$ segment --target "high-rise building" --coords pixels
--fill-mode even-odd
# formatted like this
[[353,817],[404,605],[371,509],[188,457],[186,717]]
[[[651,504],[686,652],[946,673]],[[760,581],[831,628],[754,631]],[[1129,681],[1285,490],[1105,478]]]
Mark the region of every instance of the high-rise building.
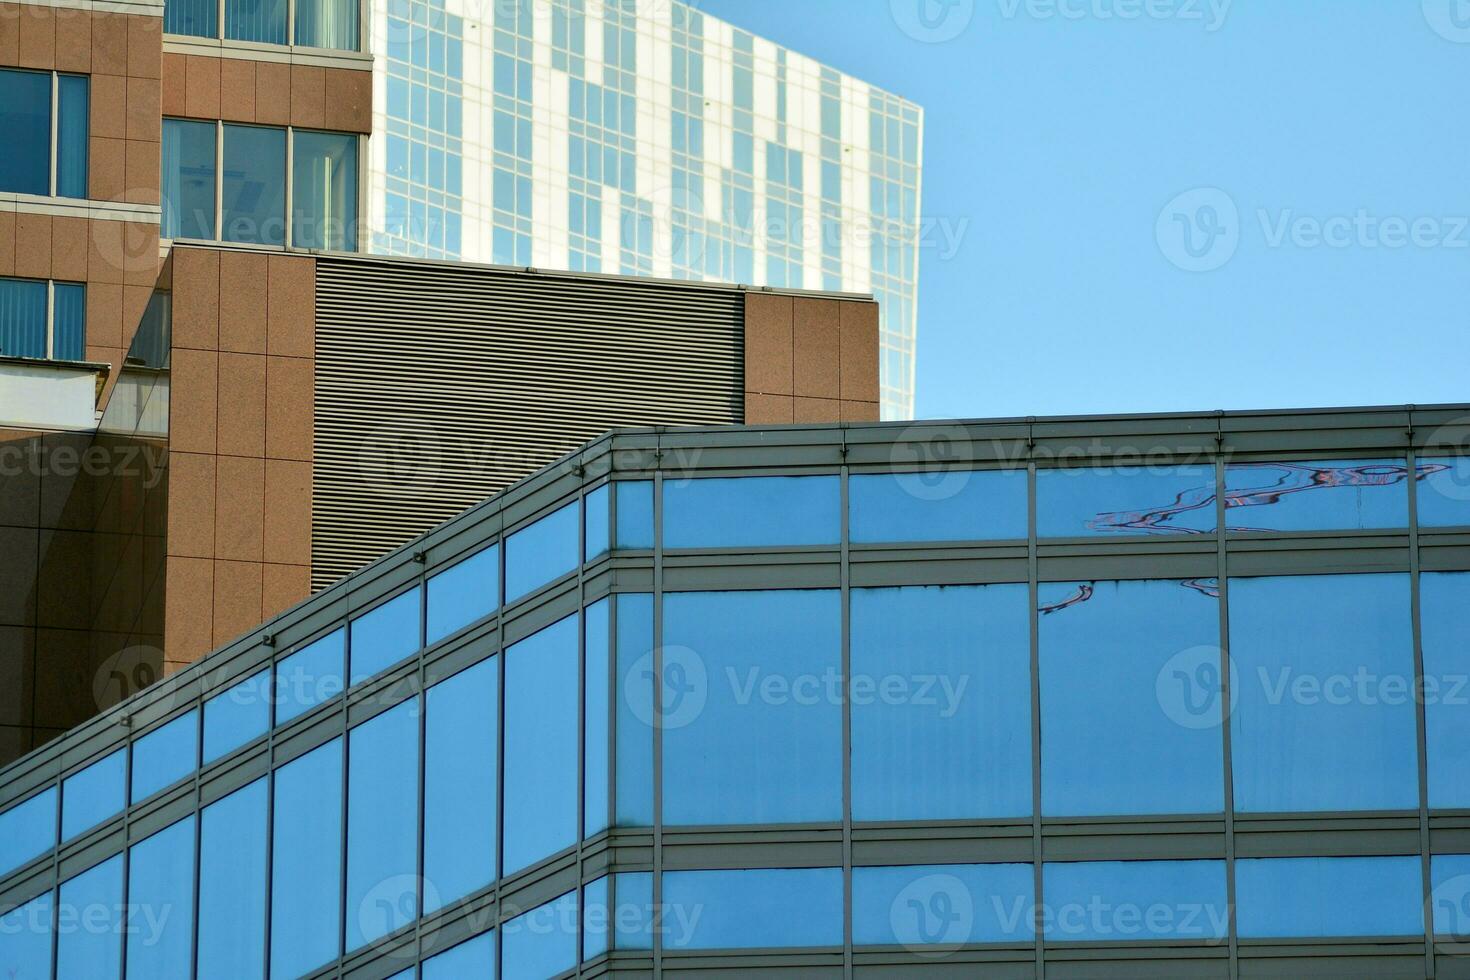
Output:
[[870,425],[625,430],[602,437],[0,771],[0,974],[27,979],[147,977],[529,978],[691,975],[841,977],[1456,977],[1470,936],[1466,677],[1470,675],[1470,406]]

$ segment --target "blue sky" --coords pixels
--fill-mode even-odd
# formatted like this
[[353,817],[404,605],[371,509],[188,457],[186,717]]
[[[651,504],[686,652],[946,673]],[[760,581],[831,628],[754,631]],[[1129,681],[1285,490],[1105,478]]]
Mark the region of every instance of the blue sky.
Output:
[[[934,226],[964,231],[958,249],[924,248],[920,275],[917,414],[923,418],[1301,407],[1470,401],[1470,130],[1463,111],[1470,84],[1470,0],[698,0],[699,8],[912,99],[926,109],[923,212]],[[913,15],[926,3],[930,28]]]

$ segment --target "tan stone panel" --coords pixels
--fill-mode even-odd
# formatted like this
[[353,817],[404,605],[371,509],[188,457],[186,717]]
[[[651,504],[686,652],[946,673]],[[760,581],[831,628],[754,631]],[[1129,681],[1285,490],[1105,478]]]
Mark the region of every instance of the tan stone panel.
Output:
[[91,11],[58,6],[55,11],[56,45],[55,64],[58,71],[85,73],[91,72]]
[[813,423],[834,423],[840,421],[841,409],[838,399],[814,398],[797,396],[794,400],[794,422],[806,424]]
[[266,359],[263,355],[220,353],[219,358],[219,392],[217,450],[222,455],[261,457],[265,456],[266,434]]
[[747,291],[745,309],[745,390],[763,393],[789,395],[793,393],[792,297]]
[[127,78],[127,127],[126,136],[131,139],[157,142],[161,140],[161,82],[157,76],[150,78]]
[[745,392],[745,421],[746,425],[791,424],[794,420],[794,409],[792,396]]
[[217,353],[209,351],[199,351],[175,347],[172,354],[170,386],[170,451],[196,452],[212,454],[216,452],[216,402],[218,387]]
[[[123,259],[125,232],[121,222],[98,220],[89,223],[88,281],[122,284],[124,278]],[[93,140],[94,145],[99,141]]]
[[89,99],[90,133],[92,137],[122,138],[126,136],[127,79],[123,76],[95,74],[91,76]]
[[20,5],[13,3],[0,3],[0,65],[17,65],[19,38]]
[[108,201],[122,200],[126,186],[125,165],[125,140],[118,138],[101,138],[93,136],[89,141],[89,195],[92,199]]
[[260,625],[262,601],[263,567],[259,562],[215,561],[214,626],[211,648],[218,648]]
[[124,76],[128,74],[127,64],[128,54],[128,16],[123,14],[94,12],[92,22],[92,71],[97,74]]
[[270,255],[268,265],[268,353],[277,355],[312,358],[315,352],[314,339],[315,317],[315,259],[308,257]]
[[221,455],[216,457],[218,464],[217,505],[215,519],[216,558],[244,561],[261,561],[263,552],[264,489],[264,460]]
[[173,343],[175,347],[215,350],[218,346],[220,301],[219,252],[213,249],[175,248],[172,252],[173,309],[172,314]]
[[[840,393],[839,370],[839,304],[833,300],[796,297],[793,301],[793,359],[794,393],[799,397],[837,399]],[[835,407],[832,418],[836,417]]]
[[266,456],[275,459],[311,460],[313,451],[314,361],[295,358],[269,357],[267,369],[267,402]]
[[54,10],[50,7],[24,3],[21,8],[19,23],[17,64],[21,67],[51,70],[55,64],[55,45],[56,35]]
[[136,285],[154,286],[158,279],[160,266],[159,253],[159,229],[157,223],[129,222],[120,222],[123,226],[123,244],[124,282]]
[[0,212],[0,275],[14,275],[16,233],[16,216],[14,212]]
[[183,116],[186,112],[186,59],[184,55],[173,53],[163,53],[161,64],[161,102],[163,116]]
[[0,562],[0,625],[27,626],[35,623],[36,575],[40,531],[33,527],[0,527],[0,552],[6,559]]
[[268,562],[301,565],[309,565],[311,557],[311,512],[312,464],[304,461],[270,459],[265,464],[264,560]]
[[162,17],[134,16],[128,19],[128,35],[127,74],[132,78],[159,79],[161,74],[162,36]]
[[81,282],[86,280],[89,248],[89,222],[84,218],[53,216],[51,223],[51,274],[53,278],[64,281]]
[[221,107],[226,119],[241,122],[255,122],[256,84],[256,63],[248,60],[227,58],[220,61],[221,79]]
[[263,124],[286,125],[291,122],[291,67],[285,64],[270,62],[260,62],[255,66],[256,90],[254,103],[255,107],[255,121]]
[[327,129],[345,132],[368,133],[372,132],[372,71],[330,68],[325,70],[325,115],[324,124]]
[[845,400],[840,403],[842,415],[841,421],[848,422],[873,422],[880,421],[880,407],[878,402],[869,402]]
[[294,64],[291,68],[291,125],[319,129],[325,127],[325,68]]
[[213,646],[214,562],[209,559],[169,557],[166,564],[165,637],[164,650],[169,661],[191,662],[209,651]]
[[264,571],[262,606],[262,623],[310,597],[310,567],[302,565],[265,564]]
[[209,119],[220,119],[220,59],[210,57],[186,56],[186,99],[185,114],[191,117]]
[[85,357],[88,362],[112,365],[113,372],[104,388],[104,394],[97,404],[104,405],[110,396],[111,387],[116,383],[116,372],[122,363],[124,352],[120,347],[99,346],[88,342],[85,349]]
[[136,139],[128,139],[125,148],[125,172],[126,186],[123,198],[130,203],[160,204],[160,171],[161,143]]
[[122,299],[124,286],[118,284],[93,282],[87,285],[86,302],[86,337],[88,344],[114,348],[120,348],[122,344]]
[[16,241],[15,274],[20,277],[39,278],[49,278],[51,274],[51,216],[42,214],[16,213]]
[[841,301],[840,305],[840,330],[841,398],[846,401],[879,402],[879,307],[876,303]]
[[206,454],[186,453],[171,449],[168,460],[168,481],[167,554],[211,559],[215,553],[215,520],[218,482],[216,456]]
[[265,354],[267,347],[266,316],[267,312],[268,272],[267,256],[262,253],[225,250],[220,253],[220,312],[219,349],[223,351]]

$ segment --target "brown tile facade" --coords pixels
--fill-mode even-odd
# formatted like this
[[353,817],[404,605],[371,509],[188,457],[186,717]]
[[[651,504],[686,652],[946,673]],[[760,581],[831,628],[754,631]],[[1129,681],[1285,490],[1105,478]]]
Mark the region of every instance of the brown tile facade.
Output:
[[879,418],[878,351],[878,305],[872,301],[804,296],[762,291],[747,291],[745,307],[745,422],[753,425],[833,422],[838,421],[875,421]]
[[343,132],[370,133],[372,128],[372,71],[168,52],[162,55],[161,115],[299,127]]

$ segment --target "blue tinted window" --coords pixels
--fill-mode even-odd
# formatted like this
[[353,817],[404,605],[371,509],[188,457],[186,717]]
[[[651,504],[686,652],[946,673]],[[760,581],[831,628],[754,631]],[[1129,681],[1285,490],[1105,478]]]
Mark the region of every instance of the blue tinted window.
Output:
[[215,239],[216,127],[213,123],[164,118],[162,125],[162,213],[161,236],[172,239]]
[[85,356],[85,286],[78,283],[53,283],[53,341],[51,357],[62,360],[83,360]]
[[57,79],[56,176],[56,196],[81,199],[88,198],[89,80],[86,76],[59,74]]
[[571,571],[579,565],[579,503],[573,502],[509,536],[506,545],[506,602],[514,601]]
[[1118,862],[1049,863],[1043,866],[1047,942],[1168,940],[1199,941],[1223,939],[1227,935],[1229,922],[1224,861],[1122,861]]
[[128,893],[129,917],[126,955],[127,975],[134,977],[187,977],[191,970],[193,941],[195,819],[190,816],[130,848]]
[[1205,813],[1223,810],[1223,741],[1218,687],[1180,688],[1176,676],[1182,670],[1189,679],[1218,677],[1220,660],[1218,588],[1213,580],[1042,584],[1039,629],[1043,812],[1050,815],[1081,816],[1109,814]]
[[1216,473],[1212,466],[1139,467],[1040,469],[1037,473],[1037,535],[1044,537],[1068,537],[1207,533],[1216,529]]
[[[227,241],[257,244],[282,245],[285,240],[285,190],[286,134],[284,129],[226,124],[223,129],[222,239]],[[270,2],[268,0],[244,0],[245,4]],[[274,0],[283,10],[286,0]]]
[[585,675],[584,818],[583,837],[589,837],[607,828],[609,823],[610,763],[611,734],[609,717],[610,713],[610,599],[604,599],[587,608],[585,626]]
[[1034,936],[1034,874],[1030,864],[979,865],[854,868],[853,873],[853,936],[856,945],[917,945],[1031,941]]
[[1257,812],[1415,808],[1418,804],[1416,716],[1413,693],[1414,672],[1408,575],[1385,574],[1237,579],[1230,583],[1231,653],[1241,681],[1231,721],[1235,804],[1240,811]]
[[345,651],[345,630],[339,629],[283,659],[276,667],[276,724],[281,725],[300,715],[312,706],[329,700],[342,692]]
[[164,10],[164,33],[171,34],[205,37],[218,37],[218,4],[213,0],[167,0]]
[[1470,608],[1470,573],[1424,574],[1420,581],[1429,803],[1434,808],[1470,808],[1470,698],[1470,626],[1465,617],[1465,610]]
[[[293,185],[292,210],[292,243],[296,248],[356,250],[358,218],[358,136],[354,134],[322,133],[297,130],[292,149]],[[356,0],[319,0],[323,5],[350,7],[355,20]],[[307,0],[298,0],[298,13],[314,4]]]
[[226,0],[226,38],[275,44],[287,44],[287,0]]
[[122,955],[123,858],[120,854],[60,885],[57,925],[70,923],[73,928],[58,928],[56,974],[59,979],[84,978],[88,980],[104,980],[120,976]]
[[838,478],[833,476],[808,477],[707,478],[664,482],[664,547],[673,549],[686,548],[823,545],[840,541],[840,491]]
[[843,942],[843,871],[835,869],[701,871],[666,872],[663,877],[665,949],[720,949],[816,946],[840,946]]
[[664,821],[674,824],[780,823],[840,820],[842,807],[841,608],[837,591],[771,591],[728,593],[680,593],[665,596],[662,696]]
[[68,840],[122,811],[126,803],[126,749],[121,749],[64,780],[62,790],[62,842]]
[[1423,935],[1422,867],[1419,857],[1360,857],[1348,858],[1239,859],[1236,864],[1237,927],[1241,938],[1387,936]]
[[4,937],[0,945],[0,968],[18,980],[22,978],[47,978],[51,977],[52,953],[52,939],[54,920],[52,894],[49,889],[46,893],[0,916],[0,936]]
[[1470,457],[1438,458],[1421,460],[1418,467],[1420,479],[1418,486],[1418,520],[1421,526],[1429,527],[1470,525]]
[[56,844],[57,791],[52,787],[0,814],[0,877],[53,848]]
[[852,799],[854,820],[906,820],[1017,816],[1029,814],[1032,806],[1029,590],[1025,584],[853,590],[851,600]]
[[1431,891],[1430,907],[1432,911],[1434,934],[1448,936],[1470,936],[1470,855],[1435,855],[1431,861]]
[[358,51],[358,22],[359,8],[355,0],[297,0],[295,19],[295,44],[302,46]]
[[493,613],[499,604],[499,547],[493,546],[431,577],[427,587],[427,643],[432,644]]
[[139,739],[133,746],[132,779],[132,802],[139,802],[193,773],[198,767],[199,714],[197,710],[192,710]]
[[650,549],[654,546],[653,485],[651,481],[622,481],[615,484],[617,513],[615,533],[615,547],[622,549]]
[[342,870],[341,855],[342,744],[339,738],[276,770],[273,824],[271,940],[271,976],[298,976],[338,956]]
[[607,552],[611,546],[611,538],[610,485],[605,484],[585,496],[585,537],[584,560],[590,560]]
[[[647,871],[611,875],[609,889],[599,897],[607,906],[590,908],[584,916],[584,928],[593,946],[606,947],[610,930],[612,948],[623,950],[653,950],[654,909],[653,901],[653,875]],[[589,887],[585,901],[593,904],[594,897]]]
[[418,762],[418,702],[411,699],[352,729],[349,735],[347,897],[347,952],[391,933],[417,918]]
[[498,837],[496,800],[499,697],[499,657],[484,661],[430,688],[427,693],[425,776],[424,911],[430,913],[490,884],[496,875],[495,848]]
[[1404,460],[1232,463],[1226,467],[1226,529],[1234,531],[1304,531],[1406,527],[1408,523],[1408,470]]
[[849,478],[850,531],[853,542],[910,542],[988,540],[1026,538],[1028,534],[1028,476],[1024,470],[1002,471],[975,471],[948,468],[942,472],[869,475],[854,475]]
[[49,73],[0,69],[0,121],[7,136],[7,151],[0,155],[0,191],[42,195],[50,194],[51,96],[51,77]]
[[578,960],[578,918],[576,893],[572,892],[506,922],[501,928],[501,980],[543,980],[574,968]]
[[351,661],[350,684],[356,685],[374,676],[415,653],[420,647],[420,591],[417,586],[351,621],[350,657]]
[[200,841],[198,953],[198,980],[250,980],[264,976],[267,869],[266,846],[268,807],[267,780],[263,777],[202,810]]
[[614,762],[615,774],[615,821],[618,826],[653,826],[653,734],[655,678],[653,667],[653,596],[646,594],[620,594],[615,596],[617,621],[616,632],[616,749]]
[[235,684],[227,690],[207,701],[204,706],[203,741],[203,762],[208,764],[265,734],[270,727],[270,672],[267,668]]
[[578,789],[579,695],[575,684],[568,681],[578,676],[578,621],[574,615],[510,647],[506,653],[505,734],[504,872],[510,874],[576,843],[578,830]]
[[421,972],[422,980],[466,980],[470,978],[489,978],[494,976],[496,964],[496,936],[494,932],[484,934],[454,947],[423,962]]
[[582,900],[582,961],[589,961],[609,951],[611,944],[610,929],[613,920],[610,907],[612,883],[611,876],[606,876],[584,886]]
[[0,355],[11,357],[45,358],[47,354],[47,286],[44,281],[0,278]]

